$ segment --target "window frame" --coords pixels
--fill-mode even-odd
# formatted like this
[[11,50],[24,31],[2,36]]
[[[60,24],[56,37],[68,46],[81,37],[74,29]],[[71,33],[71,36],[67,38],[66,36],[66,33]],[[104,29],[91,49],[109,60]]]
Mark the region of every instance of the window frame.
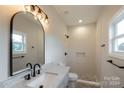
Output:
[[[13,34],[21,35],[23,38],[23,44],[24,48],[23,51],[16,51],[18,52],[13,51],[13,50],[12,48],[12,52],[14,55],[19,54],[26,54],[27,52],[27,46],[26,33],[17,31],[14,31]],[[13,39],[12,42],[13,44]]]
[[116,36],[117,30],[117,24],[123,20],[124,20],[124,11],[120,16],[116,17],[116,18],[111,24],[109,34],[109,56],[111,57],[120,58],[118,59],[123,59],[124,61],[124,51],[115,51],[115,46],[116,48],[115,43],[117,41],[114,41],[120,38],[124,38],[124,34],[123,34]]

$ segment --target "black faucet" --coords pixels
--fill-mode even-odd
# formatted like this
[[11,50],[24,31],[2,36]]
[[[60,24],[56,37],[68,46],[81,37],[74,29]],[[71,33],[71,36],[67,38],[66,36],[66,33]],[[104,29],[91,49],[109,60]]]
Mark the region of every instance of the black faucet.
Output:
[[37,65],[39,68],[39,70],[37,70],[38,71],[37,74],[40,74],[40,70],[41,66],[39,64],[35,64],[33,67],[33,75],[31,76],[35,77],[36,75],[36,67]]
[[32,69],[33,67],[31,63],[27,63],[26,66],[26,67],[30,66],[31,74],[32,76]]
[[31,63],[27,63],[26,66],[27,68],[30,64],[30,69],[32,69],[32,64]]
[[32,71],[32,64],[31,63],[27,63],[26,66],[26,67],[30,66],[31,74],[28,74],[24,76],[25,80],[30,80],[31,79]]

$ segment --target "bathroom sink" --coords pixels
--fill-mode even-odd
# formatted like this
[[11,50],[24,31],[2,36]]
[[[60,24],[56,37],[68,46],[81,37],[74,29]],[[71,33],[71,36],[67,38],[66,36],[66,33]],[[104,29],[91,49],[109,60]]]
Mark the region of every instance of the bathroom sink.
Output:
[[35,88],[43,88],[47,87],[48,88],[49,86],[49,88],[54,86],[52,85],[55,85],[57,80],[56,81],[57,77],[57,74],[49,73],[44,73],[40,75],[40,76],[33,80],[29,83],[27,85],[28,87]]

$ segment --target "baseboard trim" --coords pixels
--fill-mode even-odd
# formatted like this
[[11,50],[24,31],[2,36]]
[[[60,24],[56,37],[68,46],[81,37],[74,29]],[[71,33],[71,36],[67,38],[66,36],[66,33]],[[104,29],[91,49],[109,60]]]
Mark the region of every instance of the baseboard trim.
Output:
[[82,83],[88,85],[90,85],[96,87],[101,87],[99,82],[90,81],[79,79],[78,78],[77,82]]

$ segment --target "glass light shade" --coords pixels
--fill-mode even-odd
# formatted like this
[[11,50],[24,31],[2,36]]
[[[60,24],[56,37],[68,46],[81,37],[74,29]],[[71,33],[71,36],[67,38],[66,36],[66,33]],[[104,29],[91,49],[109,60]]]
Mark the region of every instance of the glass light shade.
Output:
[[37,6],[34,6],[36,12],[38,13],[39,9]]
[[45,23],[48,24],[48,19],[45,19]]
[[46,14],[45,19],[44,21],[46,25],[48,22],[48,16]]
[[42,17],[41,13],[38,13],[37,15],[40,21],[42,18]]
[[34,19],[37,20],[37,16],[34,16]]
[[25,10],[30,12],[31,10],[31,6],[30,5],[26,5],[24,6]]

